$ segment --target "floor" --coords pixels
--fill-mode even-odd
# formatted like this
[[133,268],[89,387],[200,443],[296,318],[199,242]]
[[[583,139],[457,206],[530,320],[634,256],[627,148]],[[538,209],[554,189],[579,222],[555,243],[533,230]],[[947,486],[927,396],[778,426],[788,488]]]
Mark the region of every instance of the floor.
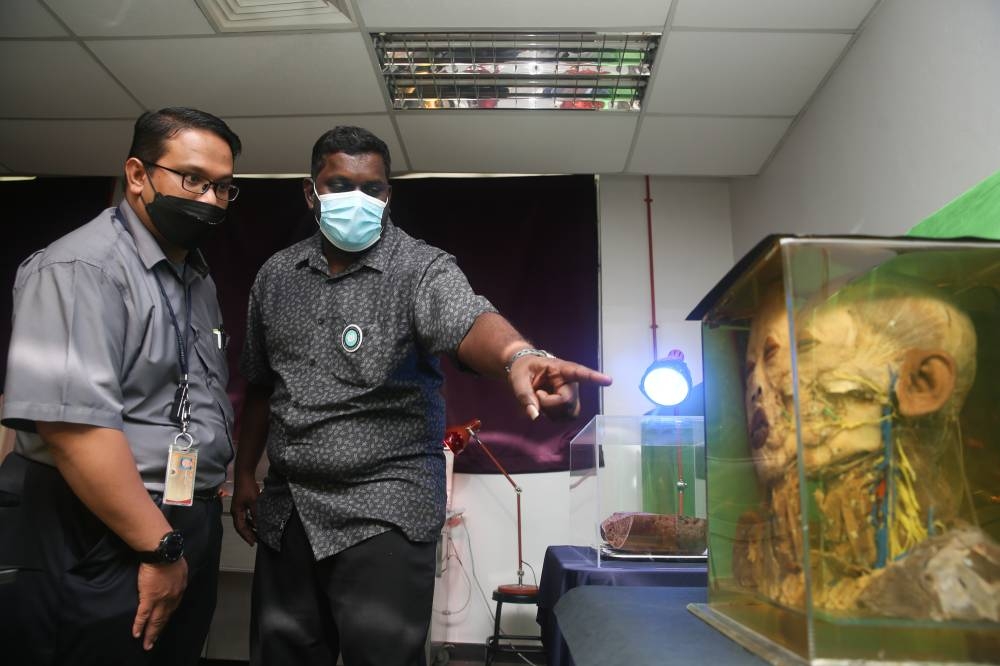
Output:
[[[517,655],[509,654],[501,654],[494,660],[494,664],[521,664],[525,666],[532,664],[536,666],[546,666],[544,655],[536,654],[525,654],[525,660],[519,659]],[[439,653],[437,660],[431,662],[428,666],[483,666],[485,657],[469,660],[465,655],[460,659],[452,659]],[[202,659],[199,666],[247,666],[247,662],[240,661],[222,660]]]
[[[547,666],[543,655],[533,654],[526,654],[525,658],[530,661],[521,660],[516,655],[504,654],[499,656],[494,660],[494,664],[521,664],[525,666],[532,664],[536,666]],[[440,657],[435,661],[431,662],[428,666],[483,666],[485,658],[470,660],[463,658],[458,660],[444,657]],[[201,659],[200,666],[247,666],[247,662],[241,661]]]

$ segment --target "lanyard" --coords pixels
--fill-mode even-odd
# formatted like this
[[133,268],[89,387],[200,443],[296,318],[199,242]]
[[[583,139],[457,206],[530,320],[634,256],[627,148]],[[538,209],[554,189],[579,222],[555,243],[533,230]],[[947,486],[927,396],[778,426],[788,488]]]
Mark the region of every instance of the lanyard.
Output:
[[172,326],[174,330],[177,344],[179,364],[183,383],[188,381],[188,337],[191,319],[191,285],[186,282],[187,263],[185,264],[181,278],[182,282],[185,286],[184,295],[184,301],[186,313],[186,320],[183,332],[179,325],[177,317],[160,278],[154,269],[153,274],[158,286],[170,317]]
[[189,365],[188,342],[191,318],[191,286],[186,280],[187,264],[185,264],[181,278],[184,285],[184,302],[186,314],[185,327],[182,329],[163,284],[159,276],[154,269],[153,274],[170,317],[171,323],[175,333],[181,377],[172,403],[170,415],[171,420],[180,425],[182,433],[187,433],[190,417],[191,407],[189,399]]
[[[186,315],[185,327],[182,332],[175,312],[161,280],[154,267],[151,272],[158,286],[169,315],[177,343],[178,359],[181,375],[168,418],[181,426],[181,435],[187,438],[189,442],[193,441],[187,432],[190,421],[191,405],[189,399],[189,374],[188,335],[190,330],[191,316],[191,285],[186,281],[187,263],[185,263],[181,277],[184,290],[184,300]],[[132,234],[121,214],[120,209],[116,208],[112,216],[124,229],[128,234]]]

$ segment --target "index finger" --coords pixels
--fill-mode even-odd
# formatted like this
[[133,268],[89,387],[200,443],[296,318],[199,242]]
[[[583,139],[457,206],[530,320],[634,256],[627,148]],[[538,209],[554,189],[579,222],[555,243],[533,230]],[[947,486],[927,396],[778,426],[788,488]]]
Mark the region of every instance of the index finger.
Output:
[[152,609],[148,600],[144,599],[140,599],[132,629],[133,637],[140,638],[143,634]]
[[169,618],[172,613],[172,609],[168,609],[161,603],[154,606],[145,628],[143,644],[146,651],[151,650],[159,636],[165,627]]
[[591,383],[603,386],[608,386],[612,384],[613,380],[611,376],[605,374],[579,364],[563,360],[558,368],[559,373],[565,381],[570,382]]

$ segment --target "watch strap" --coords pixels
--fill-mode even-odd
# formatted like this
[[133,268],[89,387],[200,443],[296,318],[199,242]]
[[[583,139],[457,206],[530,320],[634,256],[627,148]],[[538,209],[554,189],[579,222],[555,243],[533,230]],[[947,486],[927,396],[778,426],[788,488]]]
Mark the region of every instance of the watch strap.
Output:
[[177,530],[171,530],[162,537],[156,549],[152,551],[138,551],[137,554],[140,562],[151,564],[164,564],[176,562],[183,556],[184,550],[184,541],[182,533]]

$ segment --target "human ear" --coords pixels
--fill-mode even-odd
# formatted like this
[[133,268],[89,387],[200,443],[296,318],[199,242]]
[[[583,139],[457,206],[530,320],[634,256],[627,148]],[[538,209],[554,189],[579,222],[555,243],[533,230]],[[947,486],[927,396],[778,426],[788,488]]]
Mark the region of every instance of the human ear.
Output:
[[125,186],[127,191],[135,196],[139,196],[143,191],[146,179],[148,175],[142,161],[135,157],[131,157],[126,160],[124,167],[125,179]]
[[303,191],[307,206],[311,211],[314,207],[315,201],[314,186],[312,178],[303,178]]
[[910,349],[904,354],[896,386],[896,396],[900,413],[904,416],[912,417],[931,414],[941,409],[951,396],[954,390],[956,381],[956,364],[953,357],[948,353],[939,349],[932,350]]

